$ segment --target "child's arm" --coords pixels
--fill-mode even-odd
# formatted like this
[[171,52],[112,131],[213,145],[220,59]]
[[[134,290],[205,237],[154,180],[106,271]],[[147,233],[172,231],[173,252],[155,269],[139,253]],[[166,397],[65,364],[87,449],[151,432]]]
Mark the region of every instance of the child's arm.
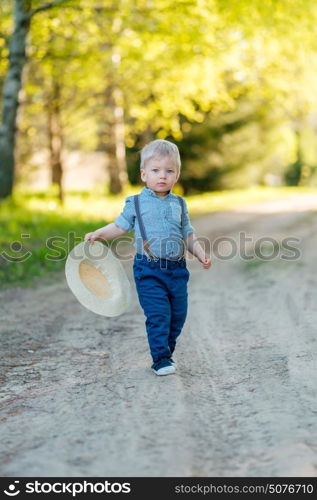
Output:
[[114,222],[85,235],[85,241],[89,241],[92,243],[96,240],[111,240],[119,237],[131,231],[134,227],[135,217],[132,199],[134,199],[130,196],[125,199],[125,205],[121,213],[114,221]]
[[185,208],[183,216],[183,223],[182,227],[183,237],[186,249],[196,257],[202,263],[204,268],[207,269],[211,266],[211,261],[210,257],[206,254],[204,250],[200,244],[196,236],[194,227],[191,224],[188,212],[187,203],[183,197],[184,203],[184,208]]
[[85,241],[89,241],[92,243],[96,240],[111,240],[119,237],[128,232],[122,228],[117,226],[114,222],[109,224],[96,230],[97,231],[91,232],[86,234],[84,239]]
[[204,268],[207,269],[212,265],[210,257],[206,254],[204,250],[200,244],[194,232],[190,232],[184,240],[185,245],[188,251],[194,255],[203,265]]

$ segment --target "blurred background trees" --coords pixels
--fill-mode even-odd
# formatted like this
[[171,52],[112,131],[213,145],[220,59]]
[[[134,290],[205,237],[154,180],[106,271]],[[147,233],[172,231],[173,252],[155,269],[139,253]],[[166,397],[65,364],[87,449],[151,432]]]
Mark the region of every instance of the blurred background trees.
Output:
[[1,0],[0,51],[1,128],[0,133],[0,197],[5,198],[18,186],[31,190],[47,190],[53,185],[60,200],[71,190],[98,190],[105,193],[121,193],[128,184],[139,184],[139,149],[153,138],[166,138],[176,142],[182,154],[182,171],[179,186],[185,194],[262,185],[317,185],[316,143],[317,117],[316,77],[317,71],[316,35],[317,7],[315,0],[254,0],[250,2],[246,0],[63,0],[48,3],[38,0]]

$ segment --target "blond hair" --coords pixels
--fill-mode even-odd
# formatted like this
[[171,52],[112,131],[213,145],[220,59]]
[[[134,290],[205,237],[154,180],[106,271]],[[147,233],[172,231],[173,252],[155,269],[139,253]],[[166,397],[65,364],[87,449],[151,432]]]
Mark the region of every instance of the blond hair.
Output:
[[161,139],[157,139],[152,141],[143,147],[141,151],[141,160],[140,169],[144,169],[146,161],[154,157],[170,157],[177,167],[178,171],[180,171],[181,165],[181,161],[179,151],[177,146],[173,143],[169,141]]

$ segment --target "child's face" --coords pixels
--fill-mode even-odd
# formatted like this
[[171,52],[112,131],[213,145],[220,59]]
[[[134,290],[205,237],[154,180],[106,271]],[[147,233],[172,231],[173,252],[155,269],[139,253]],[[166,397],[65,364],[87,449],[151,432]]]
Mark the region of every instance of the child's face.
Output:
[[162,157],[158,156],[159,157],[154,157],[148,160],[147,161],[144,169],[141,169],[141,179],[145,182],[147,186],[151,189],[159,196],[165,196],[177,181],[179,177],[179,173],[177,167],[171,159],[167,156]]

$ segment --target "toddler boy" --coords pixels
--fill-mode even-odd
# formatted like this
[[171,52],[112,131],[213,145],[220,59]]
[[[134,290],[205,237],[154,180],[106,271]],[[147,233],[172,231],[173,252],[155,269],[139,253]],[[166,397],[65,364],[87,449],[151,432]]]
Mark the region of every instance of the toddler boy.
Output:
[[183,198],[172,193],[172,188],[179,178],[181,165],[179,151],[176,145],[168,141],[159,139],[149,143],[141,150],[141,179],[146,185],[138,196],[127,196],[123,210],[113,223],[85,235],[85,241],[114,239],[134,229],[136,253],[134,257],[133,270],[139,301],[146,318],[145,324],[153,363],[151,367],[155,374],[160,376],[175,373],[177,365],[172,358],[177,339],[181,332],[187,316],[188,302],[187,284],[190,274],[186,266],[185,247],[208,269],[211,265],[211,261],[197,240],[189,218],[186,202]]

